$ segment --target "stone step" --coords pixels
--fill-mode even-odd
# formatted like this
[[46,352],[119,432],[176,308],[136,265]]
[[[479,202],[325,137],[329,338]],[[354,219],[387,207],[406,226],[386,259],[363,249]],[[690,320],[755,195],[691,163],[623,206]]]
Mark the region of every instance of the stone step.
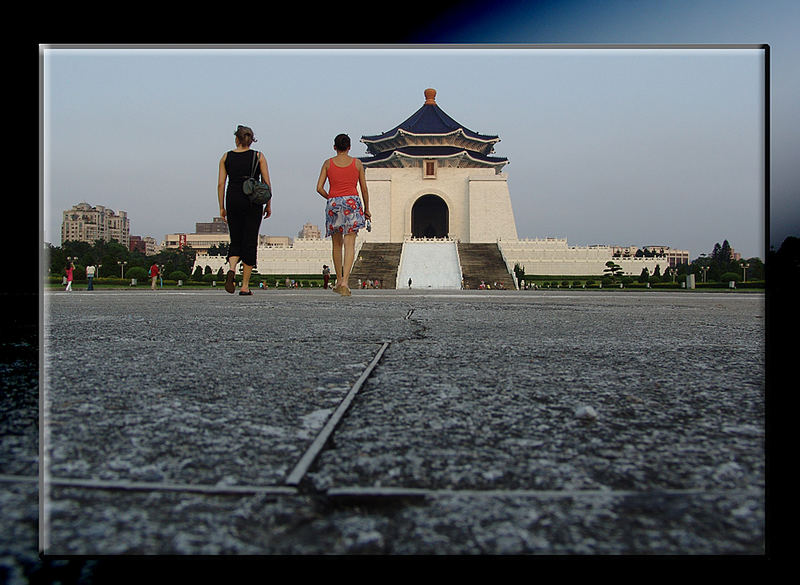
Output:
[[379,279],[381,288],[395,289],[397,274],[402,248],[402,243],[364,243],[362,246],[356,259],[350,276],[348,284],[351,289],[357,288],[359,279],[363,282],[368,279],[372,280]]
[[482,281],[494,288],[496,283],[500,283],[506,289],[512,290],[515,288],[513,279],[506,266],[499,248],[496,243],[478,244],[472,244],[458,243],[458,250],[461,264],[464,287],[468,289],[478,289]]
[[[494,283],[501,283],[505,289],[514,290],[513,276],[508,271],[497,243],[479,244],[470,244],[458,243],[458,249],[464,286],[468,289],[478,289],[482,281],[494,288]],[[382,288],[395,289],[403,243],[364,243],[356,259],[349,281],[350,288],[357,288],[359,279],[363,282],[367,279],[380,281]]]

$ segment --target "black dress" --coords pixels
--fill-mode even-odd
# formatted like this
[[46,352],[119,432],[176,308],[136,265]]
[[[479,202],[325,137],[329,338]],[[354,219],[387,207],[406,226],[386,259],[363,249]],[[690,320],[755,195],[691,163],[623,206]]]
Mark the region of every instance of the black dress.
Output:
[[[225,167],[228,177],[228,182],[226,194],[226,215],[228,223],[230,239],[228,258],[232,256],[238,256],[244,264],[255,267],[256,263],[257,248],[260,225],[264,211],[263,205],[252,204],[242,190],[242,184],[251,174],[256,151],[247,150],[242,152],[229,151],[226,156]],[[260,178],[260,169],[257,163],[255,178]]]

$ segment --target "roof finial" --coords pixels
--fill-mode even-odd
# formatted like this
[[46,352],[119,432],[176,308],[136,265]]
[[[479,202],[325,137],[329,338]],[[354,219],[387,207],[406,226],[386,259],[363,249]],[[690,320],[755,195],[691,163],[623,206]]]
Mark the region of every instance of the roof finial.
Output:
[[435,105],[436,103],[435,98],[436,94],[436,90],[432,88],[429,88],[424,91],[425,99],[425,105]]

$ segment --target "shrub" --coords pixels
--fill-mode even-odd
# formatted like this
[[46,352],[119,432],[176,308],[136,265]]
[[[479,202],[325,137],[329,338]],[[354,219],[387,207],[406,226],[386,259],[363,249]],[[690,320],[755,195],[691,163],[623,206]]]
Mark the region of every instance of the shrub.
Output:
[[137,281],[144,281],[148,280],[149,276],[149,272],[144,268],[137,266],[131,267],[133,268],[128,269],[124,276],[128,279],[137,279]]
[[728,272],[721,275],[720,280],[721,282],[726,283],[730,281],[734,281],[738,282],[741,278],[741,275],[733,272]]
[[185,281],[188,279],[186,274],[181,271],[177,270],[172,272],[168,275],[168,279],[171,280],[176,280],[174,281],[181,280]]

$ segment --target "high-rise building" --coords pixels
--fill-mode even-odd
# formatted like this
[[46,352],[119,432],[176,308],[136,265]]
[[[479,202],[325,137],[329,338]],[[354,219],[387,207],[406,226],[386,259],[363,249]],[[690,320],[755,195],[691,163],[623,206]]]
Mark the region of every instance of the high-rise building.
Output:
[[129,249],[131,251],[138,251],[148,256],[156,254],[160,251],[161,247],[153,237],[149,236],[144,237],[136,235],[131,235]]
[[85,202],[82,202],[63,212],[61,232],[61,241],[77,241],[93,243],[97,240],[109,241],[113,239],[128,248],[130,244],[130,222],[125,211],[116,212],[103,206],[92,206]]
[[221,234],[226,234],[229,232],[227,222],[221,217],[214,217],[212,222],[196,222],[196,234],[203,234],[214,233]]
[[145,244],[141,236],[135,235],[131,235],[130,238],[129,250],[133,252],[133,251],[137,251],[142,253],[146,252]]
[[303,227],[298,233],[298,238],[305,239],[322,239],[321,231],[319,227],[308,222],[303,225]]

